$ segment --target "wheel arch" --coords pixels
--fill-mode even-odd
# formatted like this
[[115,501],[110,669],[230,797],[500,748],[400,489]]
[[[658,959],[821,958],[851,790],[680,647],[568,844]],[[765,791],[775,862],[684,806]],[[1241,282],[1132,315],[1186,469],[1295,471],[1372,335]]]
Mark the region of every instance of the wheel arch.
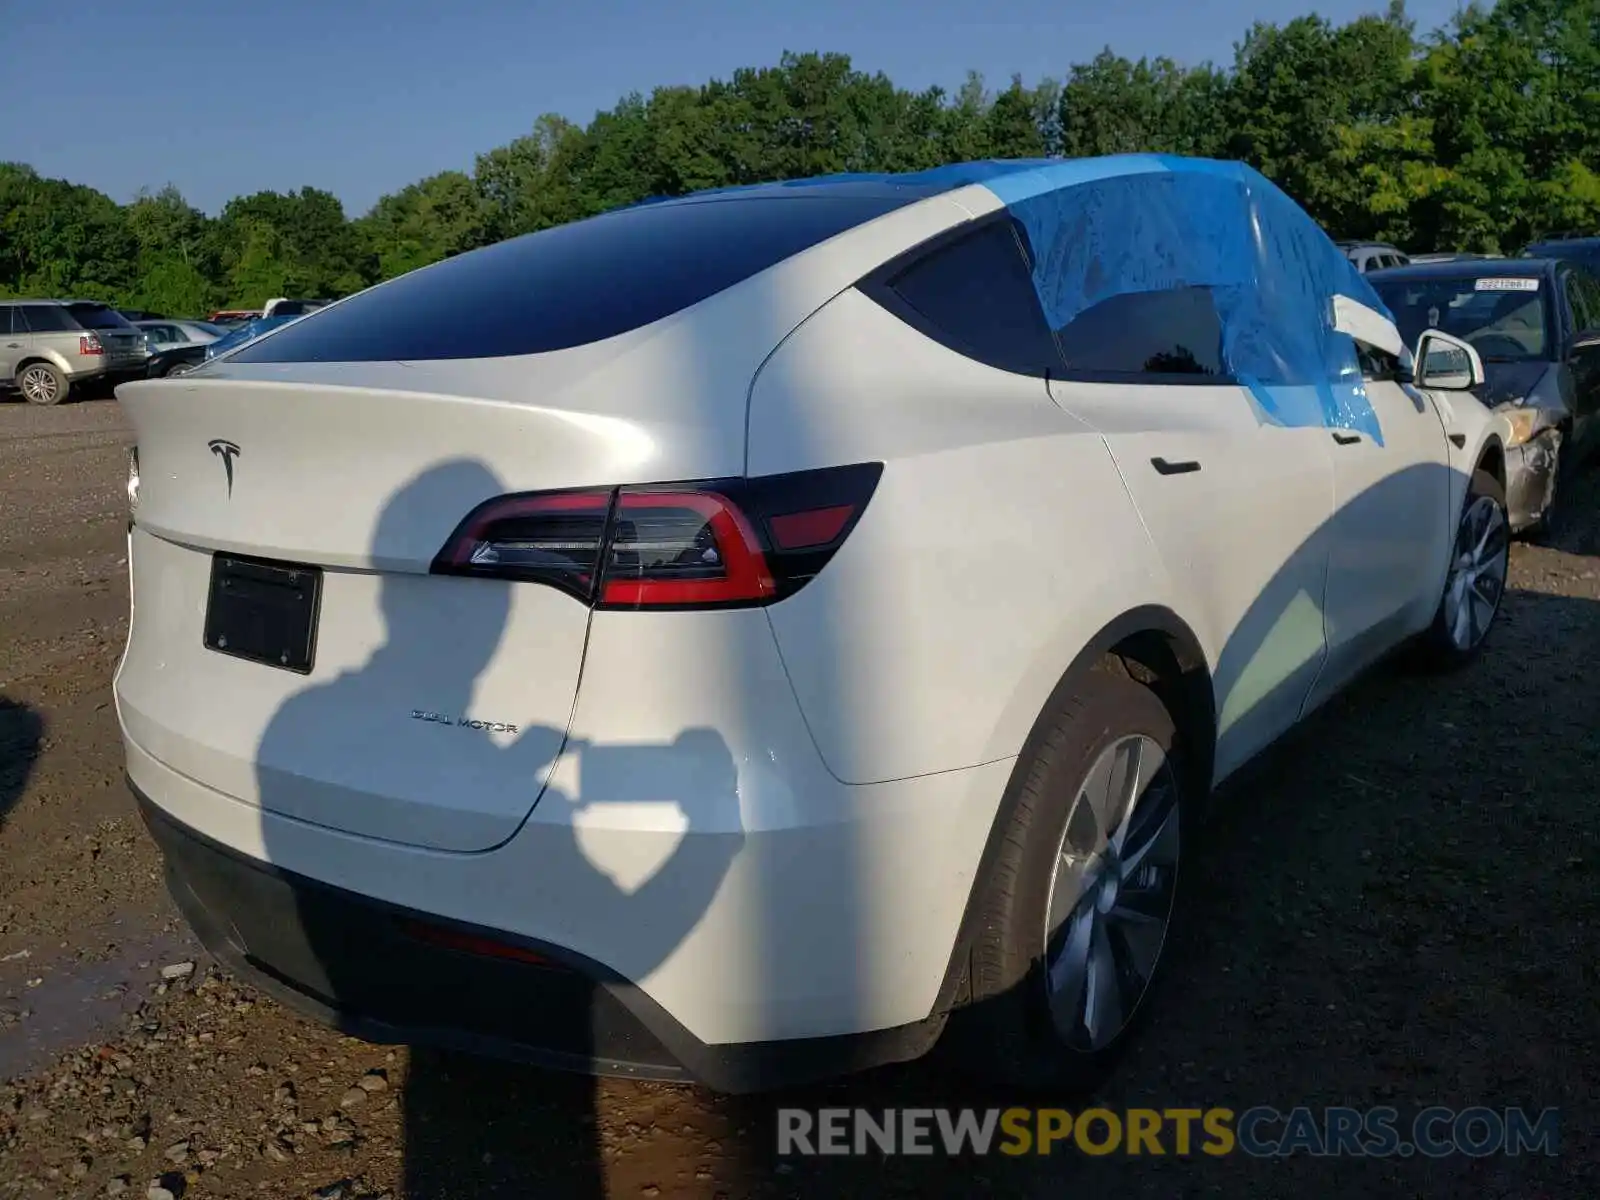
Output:
[[1499,438],[1491,434],[1480,448],[1477,457],[1475,470],[1484,470],[1493,476],[1503,489],[1507,486],[1505,449]]
[[1128,610],[1106,623],[1073,657],[1038,713],[1018,755],[969,888],[967,902],[933,1016],[940,1019],[971,1001],[970,950],[979,915],[978,897],[999,856],[1002,833],[1009,825],[1019,782],[1047,729],[1047,718],[1088,674],[1107,670],[1135,680],[1156,692],[1173,716],[1182,748],[1184,781],[1198,799],[1210,796],[1217,737],[1216,703],[1211,671],[1197,635],[1179,615],[1164,605],[1144,605]]
[[13,369],[14,377],[30,366],[42,363],[53,367],[70,379],[70,375],[62,363],[58,361],[50,354],[38,351],[32,351],[17,361]]
[[62,382],[62,400],[68,399],[77,381],[64,364],[54,355],[46,351],[31,351],[16,362],[12,370],[11,387],[20,389],[20,377],[29,367],[42,364],[51,367],[60,375]]

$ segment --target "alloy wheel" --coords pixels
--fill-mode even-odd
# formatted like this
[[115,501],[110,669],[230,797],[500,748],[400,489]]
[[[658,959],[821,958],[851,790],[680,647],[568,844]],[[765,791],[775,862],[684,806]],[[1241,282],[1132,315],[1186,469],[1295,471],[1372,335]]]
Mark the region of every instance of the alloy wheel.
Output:
[[1051,880],[1045,936],[1045,987],[1052,1020],[1058,1035],[1074,1050],[1091,1053],[1108,1047],[1128,1024],[1148,990],[1172,919],[1180,846],[1179,786],[1169,758],[1151,737],[1129,734],[1103,750],[1088,771],[1071,808]]
[[1473,499],[1462,515],[1444,595],[1445,628],[1457,649],[1464,652],[1473,650],[1486,636],[1503,596],[1509,565],[1509,529],[1502,506],[1491,497],[1480,495]]
[[19,379],[20,388],[28,401],[38,404],[53,404],[58,400],[60,384],[54,372],[41,365],[36,365],[25,369]]

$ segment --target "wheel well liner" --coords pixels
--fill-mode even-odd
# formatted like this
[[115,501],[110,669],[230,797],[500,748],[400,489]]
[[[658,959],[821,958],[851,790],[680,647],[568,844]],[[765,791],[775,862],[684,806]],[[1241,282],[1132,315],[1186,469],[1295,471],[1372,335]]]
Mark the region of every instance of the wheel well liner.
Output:
[[1476,469],[1488,471],[1504,487],[1506,483],[1505,458],[1504,448],[1496,438],[1490,438],[1481,451]]

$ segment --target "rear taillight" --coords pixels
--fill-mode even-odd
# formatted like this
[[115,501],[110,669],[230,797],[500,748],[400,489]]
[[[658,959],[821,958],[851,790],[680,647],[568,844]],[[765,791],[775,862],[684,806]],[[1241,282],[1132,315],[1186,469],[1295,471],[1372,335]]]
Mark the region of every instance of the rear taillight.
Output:
[[550,584],[587,602],[592,598],[598,565],[614,500],[614,490],[508,496],[488,502],[469,515],[434,562],[433,573],[466,574]]
[[690,609],[758,606],[792,595],[822,569],[853,529],[877,485],[883,466],[875,463],[757,478],[504,496],[482,504],[463,521],[433,563],[433,572],[544,583],[601,609]]
[[83,356],[95,356],[104,354],[104,348],[97,335],[90,333],[80,335],[79,346],[79,354]]

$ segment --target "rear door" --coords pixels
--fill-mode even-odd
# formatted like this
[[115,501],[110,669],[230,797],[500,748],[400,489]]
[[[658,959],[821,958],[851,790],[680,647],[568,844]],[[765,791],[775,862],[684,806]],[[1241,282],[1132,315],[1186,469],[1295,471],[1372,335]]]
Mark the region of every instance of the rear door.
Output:
[[30,336],[17,308],[13,306],[0,306],[0,381],[8,382],[13,379],[17,364],[26,352]]
[[28,347],[31,352],[47,354],[65,361],[70,373],[76,375],[91,374],[98,370],[103,359],[83,354],[82,331],[76,322],[62,306],[55,304],[24,304],[17,307],[17,315],[29,330]]
[[1225,377],[1220,359],[1221,324],[1208,291],[1196,288],[1121,295],[1088,309],[1058,333],[1072,376],[1050,380],[1051,394],[1063,408],[1102,432],[1179,595],[1190,599],[1189,619],[1212,661],[1219,725],[1216,776],[1220,780],[1292,726],[1299,717],[1325,659],[1323,591],[1328,564],[1333,488],[1331,444],[1326,428],[1289,428],[1265,422],[1246,388]]

